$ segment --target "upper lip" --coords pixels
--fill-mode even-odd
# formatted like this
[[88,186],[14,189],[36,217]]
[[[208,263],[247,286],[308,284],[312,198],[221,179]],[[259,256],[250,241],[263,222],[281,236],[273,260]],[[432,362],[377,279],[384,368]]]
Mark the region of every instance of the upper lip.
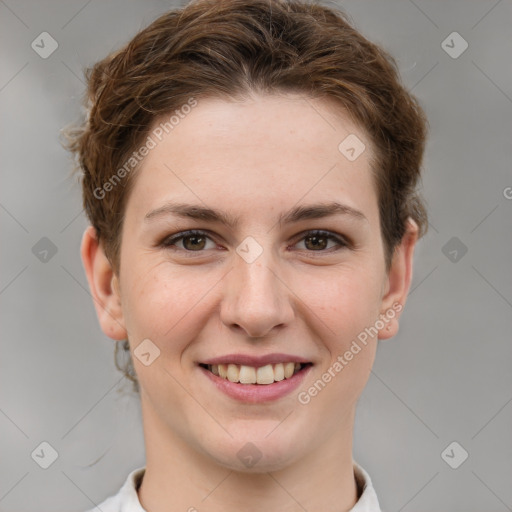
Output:
[[294,362],[297,363],[308,363],[312,361],[296,355],[277,353],[272,353],[260,356],[256,356],[247,354],[229,354],[208,359],[200,362],[200,364],[212,365],[225,364],[234,364],[255,367],[259,367],[271,364]]

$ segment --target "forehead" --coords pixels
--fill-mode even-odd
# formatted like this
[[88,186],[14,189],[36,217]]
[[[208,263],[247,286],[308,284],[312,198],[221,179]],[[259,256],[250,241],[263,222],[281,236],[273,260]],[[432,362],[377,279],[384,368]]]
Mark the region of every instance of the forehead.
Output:
[[297,204],[303,198],[305,202],[336,200],[366,212],[370,218],[376,211],[376,196],[370,168],[372,149],[368,136],[341,108],[331,102],[289,94],[285,95],[258,96],[242,101],[228,101],[216,98],[198,99],[195,107],[172,124],[168,123],[170,115],[156,120],[149,134],[156,143],[145,158],[137,174],[127,209],[127,215],[134,214],[139,218],[166,201],[177,199],[181,202],[203,203],[212,207],[236,210],[236,215],[262,213],[263,208],[274,211]]

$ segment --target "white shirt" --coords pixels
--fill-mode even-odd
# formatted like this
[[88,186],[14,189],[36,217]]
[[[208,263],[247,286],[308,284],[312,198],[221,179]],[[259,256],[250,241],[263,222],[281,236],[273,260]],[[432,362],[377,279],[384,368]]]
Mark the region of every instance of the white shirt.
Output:
[[[117,494],[108,498],[95,508],[87,511],[88,512],[148,512],[141,505],[138,496],[137,491],[141,483],[145,470],[145,466],[134,470],[129,474],[125,482]],[[355,505],[349,512],[381,512],[379,503],[369,475],[363,468],[353,461],[354,473],[358,490],[360,497]]]

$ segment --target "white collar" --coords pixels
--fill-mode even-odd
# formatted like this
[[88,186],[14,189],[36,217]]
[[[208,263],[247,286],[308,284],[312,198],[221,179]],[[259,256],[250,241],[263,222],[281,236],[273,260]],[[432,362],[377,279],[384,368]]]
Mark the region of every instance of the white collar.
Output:
[[[99,510],[102,512],[147,512],[142,507],[139,500],[137,492],[145,472],[145,467],[139,467],[131,472],[128,476],[125,482],[117,494],[108,498],[94,509],[90,509],[88,512],[96,512]],[[360,465],[353,461],[354,473],[358,489],[359,499],[350,512],[381,512],[379,503],[369,475]]]

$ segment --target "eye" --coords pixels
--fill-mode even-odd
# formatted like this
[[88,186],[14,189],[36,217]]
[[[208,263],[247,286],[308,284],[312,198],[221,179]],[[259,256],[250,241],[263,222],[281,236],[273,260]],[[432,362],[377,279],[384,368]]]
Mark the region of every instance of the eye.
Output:
[[327,248],[329,241],[333,242],[340,248],[348,247],[349,243],[344,238],[337,236],[330,232],[321,230],[316,230],[305,233],[304,236],[299,240],[303,242],[308,252],[333,252],[325,249],[332,249],[332,246]]
[[[189,252],[201,252],[207,249],[213,249],[217,246],[210,236],[204,231],[200,230],[188,230],[190,231],[181,232],[166,238],[160,244],[162,247]],[[334,247],[339,246],[336,250],[350,246],[349,242],[342,237],[336,235],[330,232],[321,230],[312,230],[304,233],[301,239],[295,245],[300,242],[304,243],[305,250],[308,252],[333,252],[327,249],[333,249],[333,246],[328,247],[329,242],[334,242]],[[213,245],[207,248],[208,241]]]
[[[178,243],[183,243],[182,247],[177,246],[177,249],[185,250],[189,252],[200,252],[206,248],[215,248],[216,245],[213,241],[204,231],[196,230],[191,230],[182,232],[164,239],[161,245],[167,248],[171,248]],[[212,241],[213,247],[206,247],[207,240]]]

